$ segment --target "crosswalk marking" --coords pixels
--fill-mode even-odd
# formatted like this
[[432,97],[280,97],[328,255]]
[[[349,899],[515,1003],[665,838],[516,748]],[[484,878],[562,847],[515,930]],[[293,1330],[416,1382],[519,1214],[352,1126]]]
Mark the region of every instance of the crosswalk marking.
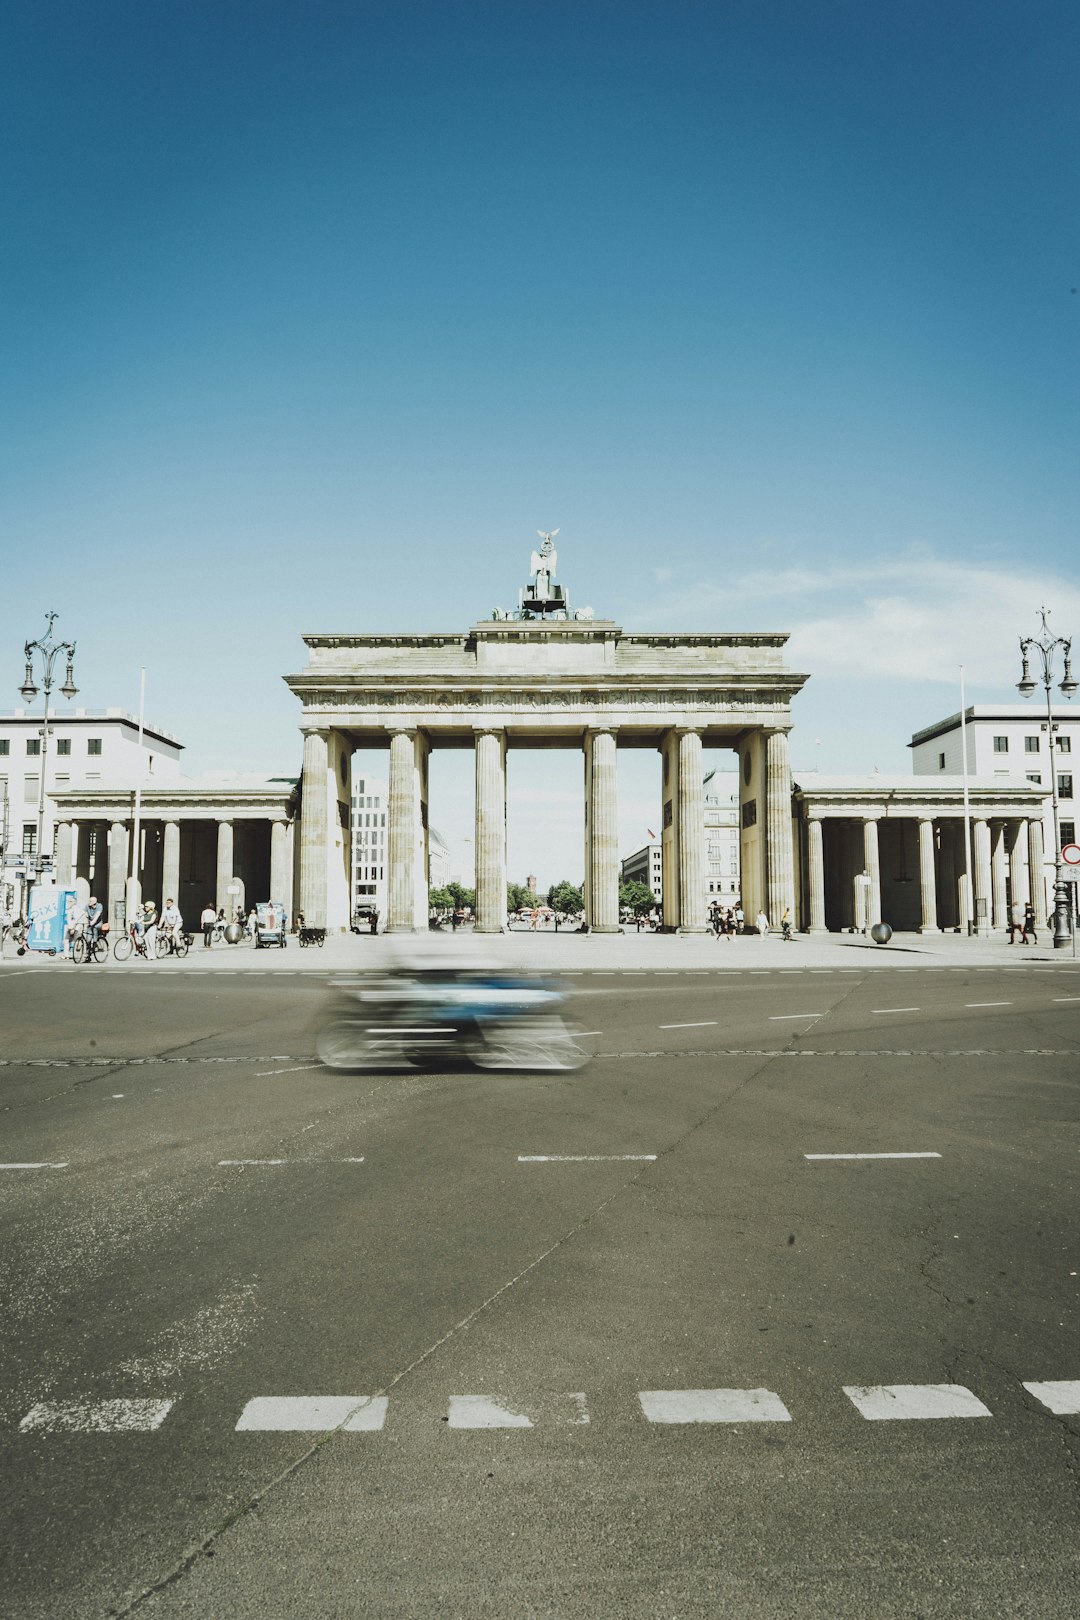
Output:
[[755,1422],[791,1422],[791,1414],[778,1395],[763,1388],[741,1389],[726,1388],[705,1390],[639,1391],[638,1399],[644,1415],[649,1422],[656,1424],[738,1423]]
[[43,1431],[53,1433],[103,1433],[144,1432],[158,1429],[174,1404],[171,1400],[135,1399],[115,1399],[95,1403],[75,1401],[39,1403],[30,1410],[20,1423],[20,1432]]
[[534,1424],[529,1417],[500,1404],[489,1397],[480,1394],[450,1397],[448,1412],[449,1427],[459,1429],[531,1428]]
[[844,1392],[864,1418],[873,1421],[908,1419],[931,1419],[991,1417],[991,1411],[965,1386],[950,1384],[902,1384],[871,1386],[844,1386]]
[[248,1402],[235,1426],[237,1431],[275,1432],[330,1431],[340,1428],[345,1432],[378,1432],[384,1427],[389,1399],[384,1396],[333,1396],[301,1397],[258,1397]]
[[1023,1387],[1055,1415],[1069,1415],[1080,1414],[1080,1380],[1071,1381],[1046,1381],[1024,1382]]

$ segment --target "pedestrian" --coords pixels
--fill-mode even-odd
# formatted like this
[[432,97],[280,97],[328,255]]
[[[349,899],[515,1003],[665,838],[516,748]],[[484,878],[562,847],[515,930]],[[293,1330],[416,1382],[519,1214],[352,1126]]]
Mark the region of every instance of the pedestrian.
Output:
[[8,936],[13,926],[13,915],[9,904],[5,904],[0,911],[0,956],[2,956]]
[[1033,903],[1029,902],[1025,905],[1021,943],[1037,943],[1036,922],[1036,915]]
[[735,932],[741,935],[744,931],[745,923],[745,914],[740,902],[737,902],[734,911],[734,916]]
[[201,914],[200,923],[204,936],[204,949],[209,949],[212,944],[212,935],[217,918],[217,914],[212,904],[208,903],[203,909]]
[[1008,927],[1009,937],[1008,943],[1012,945],[1017,942],[1016,936],[1020,935],[1021,942],[1023,942],[1023,922],[1021,910],[1018,902],[1013,902],[1009,908],[1009,923]]
[[769,920],[763,909],[758,912],[755,925],[760,938],[764,938],[768,934],[770,927]]
[[373,936],[377,933],[379,914],[377,907],[373,906],[370,913],[369,922],[370,932]]
[[782,940],[789,942],[793,942],[792,923],[790,908],[785,905],[781,920]]

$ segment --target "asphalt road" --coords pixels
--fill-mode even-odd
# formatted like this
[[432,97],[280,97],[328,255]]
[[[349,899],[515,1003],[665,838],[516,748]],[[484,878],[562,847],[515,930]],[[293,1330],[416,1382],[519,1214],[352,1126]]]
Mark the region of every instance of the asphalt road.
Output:
[[264,978],[3,970],[0,1160],[0,1168],[2,1613],[28,1620],[61,1617],[441,1617],[564,1620],[816,1617],[1075,1617],[1080,1607],[1080,1069],[1080,972],[1065,963],[1015,968],[579,974],[576,1013],[599,1052],[580,1074],[357,1077],[325,1072],[311,1057],[326,977],[310,970]]

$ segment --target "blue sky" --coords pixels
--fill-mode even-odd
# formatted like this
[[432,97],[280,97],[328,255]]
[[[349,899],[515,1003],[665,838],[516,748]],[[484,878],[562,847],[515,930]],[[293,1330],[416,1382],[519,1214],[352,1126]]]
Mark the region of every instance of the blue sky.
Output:
[[[0,288],[0,496],[13,705],[22,646],[52,607],[79,645],[80,703],[135,705],[140,664],[147,665],[148,712],[189,743],[189,768],[297,769],[296,709],[279,676],[301,666],[303,630],[460,628],[515,597],[537,529],[559,526],[560,571],[576,600],[635,629],[791,629],[793,664],[813,677],[796,707],[796,768],[904,770],[911,730],[954,708],[957,664],[978,702],[1012,696],[1017,642],[1045,598],[1061,631],[1080,630],[1077,587],[1080,13],[1069,3],[634,3],[229,3],[33,4],[0,23]],[[571,848],[576,778],[563,783]]]

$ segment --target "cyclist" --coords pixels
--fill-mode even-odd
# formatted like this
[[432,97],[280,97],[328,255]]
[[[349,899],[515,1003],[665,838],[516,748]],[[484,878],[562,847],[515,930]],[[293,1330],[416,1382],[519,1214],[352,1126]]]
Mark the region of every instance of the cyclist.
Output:
[[101,903],[95,896],[91,895],[89,899],[85,917],[85,924],[86,936],[91,945],[95,944],[100,934],[104,913],[104,909]]
[[175,951],[176,943],[178,938],[182,932],[183,924],[183,919],[174,899],[168,898],[162,911],[158,926],[168,942],[170,951]]

